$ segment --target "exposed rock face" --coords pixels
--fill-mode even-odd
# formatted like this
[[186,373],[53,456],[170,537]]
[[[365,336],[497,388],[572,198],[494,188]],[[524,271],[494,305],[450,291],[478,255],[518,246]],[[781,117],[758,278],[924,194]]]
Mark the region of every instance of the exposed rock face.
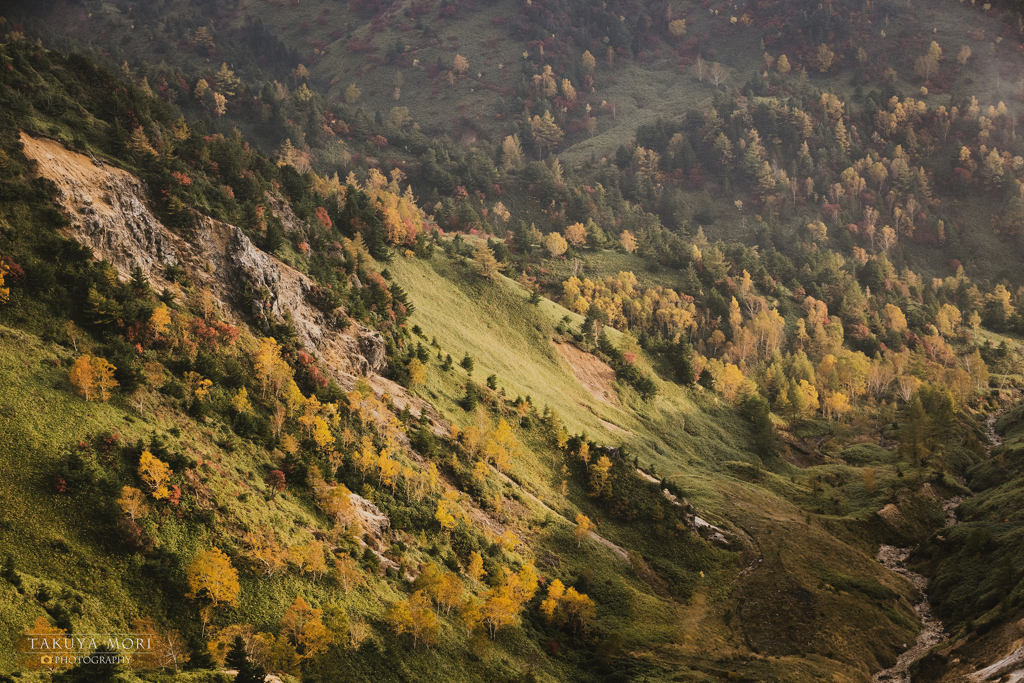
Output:
[[[732,533],[716,526],[697,516],[695,509],[685,497],[680,503],[677,496],[666,488],[661,491],[667,500],[676,506],[684,507],[684,520],[687,527],[693,532],[699,535],[706,540],[724,548],[732,548],[735,538]],[[638,467],[635,472],[643,479],[652,483],[661,483],[658,479]]]
[[251,322],[266,331],[270,320],[282,320],[289,313],[300,342],[318,355],[341,386],[351,388],[357,376],[369,376],[385,370],[386,362],[383,336],[356,323],[350,325],[343,314],[326,313],[310,303],[317,286],[310,278],[255,247],[239,228],[198,214],[186,239],[165,227],[147,207],[145,185],[141,180],[118,168],[98,165],[84,155],[71,152],[55,141],[34,138],[21,134],[26,156],[37,161],[40,174],[57,184],[59,201],[70,218],[69,236],[92,248],[97,258],[108,260],[125,279],[139,266],[155,287],[182,293],[181,288],[167,280],[166,269],[172,265],[181,265],[194,285],[208,289],[220,305],[222,316],[235,322]]
[[384,546],[384,535],[390,526],[390,520],[376,505],[359,495],[353,493],[350,498],[359,518],[359,522],[365,536],[371,537],[376,540],[379,546]]

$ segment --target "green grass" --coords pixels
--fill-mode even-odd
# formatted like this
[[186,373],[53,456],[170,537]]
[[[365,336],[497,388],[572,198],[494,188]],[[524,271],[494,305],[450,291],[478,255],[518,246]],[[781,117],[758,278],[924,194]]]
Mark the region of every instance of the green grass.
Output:
[[[674,672],[737,670],[769,672],[785,670],[781,631],[751,629],[805,590],[818,604],[816,615],[791,614],[802,627],[819,632],[802,651],[801,671],[855,671],[855,651],[875,647],[878,663],[910,627],[900,601],[907,588],[880,570],[851,534],[822,517],[808,524],[799,502],[806,494],[806,482],[791,478],[784,467],[770,468],[748,452],[746,426],[717,396],[659,382],[660,396],[647,404],[625,389],[618,409],[595,400],[581,387],[548,340],[566,311],[548,300],[535,309],[512,281],[484,282],[463,265],[438,254],[432,261],[396,260],[389,269],[418,306],[412,320],[457,360],[467,351],[475,358],[477,382],[494,372],[509,396],[529,394],[558,411],[570,428],[611,444],[624,441],[645,467],[678,484],[703,517],[736,532],[739,546],[748,533],[758,544],[742,552],[715,550],[702,540],[644,519],[629,523],[608,516],[574,477],[567,500],[560,500],[550,448],[537,431],[517,431],[525,450],[511,474],[557,511],[571,519],[578,510],[601,522],[600,535],[648,557],[659,579],[650,583],[607,549],[589,539],[576,548],[569,528],[505,484],[500,487],[514,513],[509,521],[529,546],[523,554],[536,560],[542,574],[576,583],[598,603],[600,634],[619,633],[633,658]],[[319,526],[306,498],[291,491],[265,502],[259,477],[248,478],[268,463],[267,454],[240,442],[232,454],[215,447],[229,432],[215,421],[200,426],[179,413],[158,394],[148,394],[144,420],[132,415],[122,400],[88,404],[72,394],[66,378],[71,352],[7,328],[0,339],[0,414],[6,417],[0,477],[5,502],[0,544],[12,549],[25,584],[33,592],[45,583],[53,594],[82,595],[83,607],[75,627],[118,630],[138,616],[164,615],[195,630],[195,607],[180,600],[181,569],[197,551],[217,542],[233,554],[239,550],[237,538],[248,528],[275,527],[292,543],[307,536],[292,526]],[[140,554],[129,555],[107,539],[111,524],[95,511],[103,502],[52,493],[49,482],[62,450],[79,438],[117,429],[127,439],[146,438],[154,430],[218,467],[199,468],[215,502],[218,532],[174,516],[160,521],[161,550],[180,562],[160,581]],[[493,654],[480,663],[466,659],[463,631],[455,619],[443,619],[442,642],[436,649],[411,651],[384,634],[383,609],[402,594],[384,580],[345,596],[327,580],[316,583],[290,573],[266,580],[243,572],[241,603],[218,614],[217,623],[252,623],[260,630],[274,630],[286,608],[300,593],[318,608],[335,602],[371,623],[383,648],[375,653],[326,664],[359,679],[381,665],[414,680],[440,670],[451,680],[475,680],[518,671],[540,657],[539,680],[585,679],[598,674],[580,661],[582,641],[564,659],[542,656],[542,642],[563,637],[527,616],[523,629],[500,634]],[[435,393],[438,409],[465,425],[478,419],[456,407],[465,373],[460,367],[443,374],[432,357],[423,394]],[[13,638],[44,612],[33,599],[14,596],[6,586],[0,614],[4,633]],[[834,592],[823,584],[820,571],[843,573],[856,590]],[[751,657],[747,637],[763,652],[781,657],[775,665]],[[749,598],[782,584],[789,593],[771,593],[766,601]],[[869,605],[858,587],[869,587],[882,597]],[[606,430],[598,416],[620,425],[633,434]],[[758,557],[764,561],[753,575],[740,572]],[[409,552],[426,560],[421,543]],[[181,428],[181,437],[169,437],[171,427]],[[15,666],[10,654],[0,667]],[[53,551],[58,538],[67,550]],[[651,489],[651,500],[665,502]]]
[[[546,405],[556,410],[572,434],[586,431],[591,434],[604,432],[597,415],[622,421],[624,414],[594,399],[576,379],[551,342],[555,325],[568,311],[545,299],[536,308],[528,304],[526,291],[505,277],[493,284],[476,275],[472,267],[438,254],[429,263],[416,259],[396,259],[388,268],[402,287],[413,294],[416,310],[409,322],[420,325],[428,339],[436,337],[444,354],[451,354],[456,364],[468,353],[474,360],[473,380],[481,384],[491,374],[498,375],[498,383],[510,397],[530,395],[539,411]],[[427,388],[443,395],[449,401],[462,397],[466,371],[457,366],[444,377],[432,359]]]
[[[913,636],[912,587],[877,567],[870,531],[858,526],[883,506],[898,484],[892,464],[877,463],[875,490],[866,491],[859,468],[833,464],[802,472],[782,462],[769,466],[748,452],[746,426],[717,396],[659,381],[659,396],[647,404],[625,393],[616,423],[632,432],[630,436],[614,433],[647,468],[677,484],[703,517],[736,532],[739,545],[749,535],[758,540],[753,556],[698,549],[688,560],[682,543],[675,561],[696,588],[687,607],[677,607],[679,621],[663,622],[665,605],[630,579],[602,614],[606,628],[619,628],[628,641],[662,659],[667,648],[675,652],[674,661],[695,665],[694,652],[709,646],[726,653],[738,627],[724,623],[724,609],[744,614],[742,630],[767,654],[787,655],[787,630],[794,622],[807,629],[809,646],[800,649],[834,660],[832,666],[890,664],[901,643]],[[475,378],[498,370],[500,381],[513,396],[522,385],[557,409],[567,422],[593,429],[593,416],[585,407],[608,410],[580,392],[581,403],[564,401],[576,380],[547,353],[552,325],[567,312],[546,300],[539,310],[522,304],[527,296],[508,280],[486,284],[467,266],[438,255],[430,262],[403,260],[388,267],[405,290],[418,293],[413,320],[457,359],[468,350],[476,362]],[[570,482],[569,503],[560,503],[550,473],[554,464],[541,455],[543,446],[523,437],[528,451],[513,473],[527,481],[546,502],[570,518],[576,509],[603,521],[599,533],[622,546],[657,555],[656,547],[670,541],[635,524],[627,526],[606,518],[588,499],[581,482]],[[549,542],[533,536],[533,556],[542,558],[546,547],[562,560],[557,574],[569,577],[580,570],[565,540],[569,528],[556,523]],[[806,515],[804,505],[816,505],[807,479],[811,474],[836,477],[820,496],[839,495],[845,508],[840,516]],[[610,553],[592,543],[583,544],[587,562],[599,578],[609,574],[614,586],[632,574]],[[428,387],[453,409],[459,390],[458,381],[440,374],[432,362]],[[770,618],[769,612],[805,593],[818,605],[811,614],[794,611],[791,620]],[[738,572],[751,557],[760,558],[759,570],[746,578]],[[752,596],[781,583],[788,590],[768,600]],[[701,636],[679,638],[670,632],[682,622],[686,635],[703,628]],[[523,345],[522,336],[536,332],[539,344]],[[788,625],[775,630],[750,625],[768,622]],[[652,620],[659,626],[640,626]]]
[[[0,328],[0,415],[0,499],[0,546],[14,557],[15,564],[30,592],[46,583],[54,594],[84,595],[84,611],[74,622],[85,632],[106,632],[126,629],[131,618],[145,613],[147,581],[138,574],[133,558],[117,553],[109,554],[110,543],[105,538],[109,529],[95,510],[95,503],[72,495],[53,495],[52,480],[60,464],[62,450],[73,444],[72,437],[117,430],[128,438],[146,435],[145,425],[125,422],[125,412],[110,404],[88,403],[72,395],[66,378],[71,356],[65,350],[10,328]],[[9,647],[0,642],[0,670],[11,670],[15,663],[14,640],[44,611],[32,596],[11,596],[7,594],[0,612],[0,636]]]

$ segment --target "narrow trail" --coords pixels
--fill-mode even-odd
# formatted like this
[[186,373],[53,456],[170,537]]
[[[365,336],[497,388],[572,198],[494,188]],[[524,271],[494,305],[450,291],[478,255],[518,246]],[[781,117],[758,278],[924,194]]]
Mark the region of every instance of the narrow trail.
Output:
[[[524,495],[544,509],[550,512],[563,521],[574,527],[576,526],[575,522],[565,517],[557,511],[551,508],[539,498],[525,489],[499,470],[492,468],[492,471],[497,473],[500,478],[516,488],[520,493]],[[591,539],[608,548],[621,559],[628,562],[629,560],[629,551],[600,536],[593,531],[589,531],[588,535]]]
[[[921,593],[921,601],[913,607],[922,621],[922,628],[918,635],[914,645],[901,654],[893,667],[878,672],[872,676],[873,683],[911,683],[909,668],[911,664],[926,653],[928,649],[945,639],[947,635],[940,620],[932,614],[930,602],[927,593],[928,579],[906,568],[906,562],[911,552],[911,548],[898,548],[884,544],[879,551],[877,561],[888,569],[908,579]],[[991,445],[986,445],[986,456],[990,455],[992,449],[1000,445],[1002,441],[995,431],[995,424],[1002,410],[990,415],[986,420],[986,432]],[[956,511],[965,496],[957,496],[944,501],[943,508],[946,516],[945,527],[952,527],[957,521]]]

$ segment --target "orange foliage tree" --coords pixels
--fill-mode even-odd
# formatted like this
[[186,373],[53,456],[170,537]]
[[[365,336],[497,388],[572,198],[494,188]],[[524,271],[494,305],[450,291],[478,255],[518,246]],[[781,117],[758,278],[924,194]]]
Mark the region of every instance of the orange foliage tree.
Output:
[[89,402],[97,398],[104,401],[109,399],[113,388],[117,387],[118,383],[114,378],[113,373],[117,368],[102,358],[85,354],[77,359],[70,373],[70,381],[75,390]]

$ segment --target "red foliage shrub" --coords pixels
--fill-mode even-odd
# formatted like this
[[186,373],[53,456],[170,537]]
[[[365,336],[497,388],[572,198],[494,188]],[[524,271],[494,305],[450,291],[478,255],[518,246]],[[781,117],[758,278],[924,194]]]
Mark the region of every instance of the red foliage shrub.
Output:
[[282,492],[286,489],[286,477],[283,471],[274,469],[268,474],[265,480],[266,485],[276,494]]

